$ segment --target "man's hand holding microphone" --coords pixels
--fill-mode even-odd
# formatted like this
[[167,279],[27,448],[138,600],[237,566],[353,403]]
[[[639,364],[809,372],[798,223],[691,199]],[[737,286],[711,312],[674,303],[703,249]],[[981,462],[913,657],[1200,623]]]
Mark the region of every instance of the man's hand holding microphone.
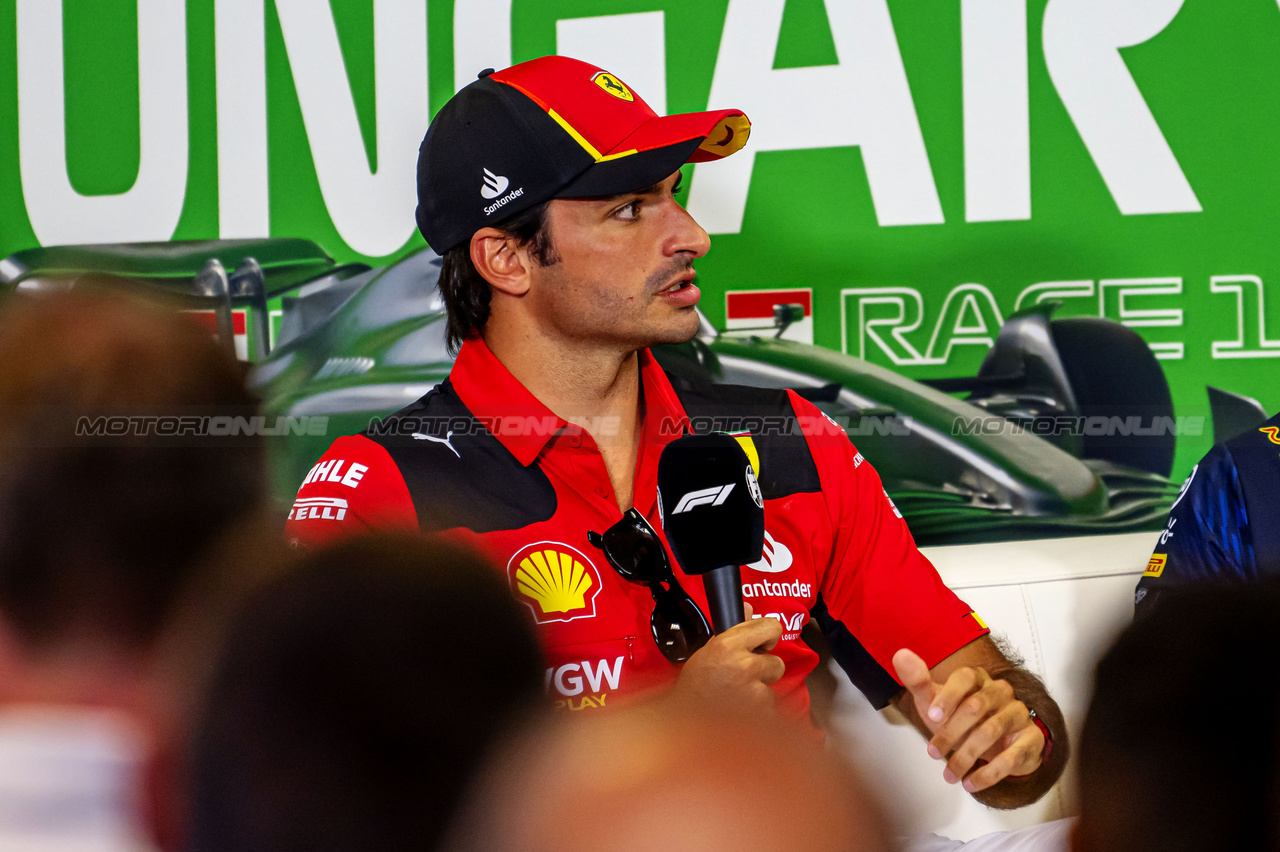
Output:
[[764,501],[751,464],[736,440],[727,434],[717,433],[682,437],[665,447],[658,468],[658,494],[664,529],[671,549],[685,573],[703,575],[715,635],[686,661],[675,688],[677,695],[712,701],[726,707],[750,710],[771,710],[777,702],[770,686],[784,675],[785,663],[771,652],[782,636],[782,625],[775,617],[754,618],[749,604],[744,603],[741,590],[740,566],[760,560],[764,541]]
[[785,672],[785,663],[771,652],[782,636],[782,626],[778,619],[770,617],[752,618],[749,603],[746,607],[747,620],[717,634],[686,662],[675,687],[677,695],[713,702],[725,706],[750,710],[771,711],[776,705],[775,694],[769,685],[780,679]]

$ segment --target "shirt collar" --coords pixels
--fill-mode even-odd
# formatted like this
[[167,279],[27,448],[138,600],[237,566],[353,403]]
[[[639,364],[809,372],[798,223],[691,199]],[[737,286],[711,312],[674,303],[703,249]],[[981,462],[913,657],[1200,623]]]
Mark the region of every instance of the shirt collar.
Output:
[[[450,373],[450,382],[463,403],[523,466],[531,464],[560,430],[574,427],[552,412],[515,378],[478,336],[464,340]],[[647,348],[638,352],[645,409],[641,440],[643,444],[663,445],[681,434],[692,430],[686,413],[667,377]]]
[[653,519],[657,494],[657,470],[662,451],[667,444],[684,434],[693,433],[691,423],[666,374],[659,366],[649,350],[645,349],[638,352],[644,395],[645,411],[641,431],[633,489],[633,505],[648,517]]
[[647,441],[660,438],[663,445],[684,433],[692,433],[692,427],[685,411],[668,378],[648,348],[638,352],[645,408],[642,439]]
[[523,466],[533,462],[554,435],[569,424],[552,412],[518,381],[492,352],[480,336],[464,340],[450,373],[450,381],[462,402]]

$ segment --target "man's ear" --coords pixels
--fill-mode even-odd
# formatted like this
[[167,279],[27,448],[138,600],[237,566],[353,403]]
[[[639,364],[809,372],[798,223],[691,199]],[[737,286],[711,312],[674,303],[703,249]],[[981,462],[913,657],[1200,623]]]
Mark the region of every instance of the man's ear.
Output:
[[478,273],[497,290],[515,296],[523,295],[529,288],[529,275],[531,260],[515,238],[494,228],[483,228],[473,234],[470,244],[470,257]]

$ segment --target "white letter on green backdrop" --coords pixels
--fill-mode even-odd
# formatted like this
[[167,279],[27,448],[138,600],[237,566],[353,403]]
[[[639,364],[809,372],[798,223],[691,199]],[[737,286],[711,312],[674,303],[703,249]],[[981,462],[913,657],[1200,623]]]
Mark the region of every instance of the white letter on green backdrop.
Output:
[[1119,52],[1121,48],[1134,46],[1152,39],[1167,27],[1180,10],[1184,0],[1050,0],[1043,21],[1044,56],[1052,81],[1118,207],[1126,215],[1201,211],[1201,206]]
[[374,0],[374,34],[376,125],[376,169],[371,168],[361,133],[330,5],[306,0],[274,0],[276,6],[322,195],[336,229],[351,248],[367,256],[382,257],[401,249],[415,229],[417,149],[428,125],[426,4],[419,0]]
[[219,236],[224,239],[266,237],[270,235],[266,87],[265,21],[264,0],[215,0],[215,23]]
[[477,79],[478,73],[486,68],[502,69],[512,65],[511,42],[511,30],[512,0],[454,0],[454,56],[455,92]]
[[[755,156],[758,152],[859,145],[879,225],[942,224],[943,215],[891,20],[885,0],[825,0],[839,65],[772,69],[783,16],[784,0],[730,0],[707,108],[742,108],[753,121],[752,138],[746,149],[722,161],[695,167],[688,209],[711,234],[740,232]],[[833,198],[814,199],[816,205],[837,203]]]
[[1027,23],[1025,0],[963,0],[961,8],[965,189],[966,221],[1030,220],[1031,216],[1029,104],[1028,91]]
[[135,182],[127,192],[109,195],[83,196],[72,187],[67,168],[63,26],[63,4],[58,0],[18,0],[16,11],[20,172],[28,217],[40,244],[168,240],[176,228],[185,200],[189,158],[185,5],[171,0],[138,0],[139,171]]

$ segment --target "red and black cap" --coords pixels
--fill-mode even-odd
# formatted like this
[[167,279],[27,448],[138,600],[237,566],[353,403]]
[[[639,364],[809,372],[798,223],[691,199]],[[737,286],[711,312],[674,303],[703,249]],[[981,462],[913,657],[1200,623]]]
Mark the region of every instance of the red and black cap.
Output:
[[418,164],[418,225],[428,244],[440,255],[468,240],[474,232],[553,198],[619,195],[657,184],[686,163],[720,159],[741,149],[749,136],[750,122],[743,112],[734,109],[660,116],[615,75],[579,60],[548,55],[496,72],[483,72],[478,79],[461,90],[439,111],[423,139]]

